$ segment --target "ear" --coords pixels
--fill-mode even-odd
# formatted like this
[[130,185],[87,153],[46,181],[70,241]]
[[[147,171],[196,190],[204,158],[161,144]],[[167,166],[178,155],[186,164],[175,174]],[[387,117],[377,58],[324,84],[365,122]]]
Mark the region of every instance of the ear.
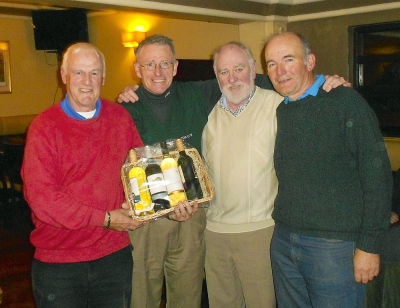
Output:
[[140,64],[136,62],[135,61],[134,66],[135,72],[137,76],[137,77],[142,78],[141,72],[140,69]]
[[312,53],[308,55],[307,62],[307,67],[308,71],[313,71],[314,67],[315,67],[316,59],[315,55]]
[[177,73],[177,69],[179,62],[178,60],[175,60],[173,72],[173,76],[175,76]]
[[66,84],[66,75],[67,75],[64,69],[62,67],[60,70],[61,78],[63,83]]

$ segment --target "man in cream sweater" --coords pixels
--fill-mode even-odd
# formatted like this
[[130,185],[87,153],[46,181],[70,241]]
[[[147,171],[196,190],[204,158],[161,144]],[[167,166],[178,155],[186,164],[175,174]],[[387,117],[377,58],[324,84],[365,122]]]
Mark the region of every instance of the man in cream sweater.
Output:
[[221,47],[214,55],[214,69],[223,95],[209,116],[208,122],[203,132],[202,147],[206,165],[215,191],[215,198],[211,201],[207,216],[207,228],[205,232],[206,248],[206,273],[209,299],[211,307],[275,307],[275,299],[269,253],[270,242],[274,228],[274,222],[271,216],[278,186],[273,163],[273,156],[276,131],[276,108],[283,99],[280,95],[273,91],[259,88],[254,85],[256,65],[249,49],[239,43],[234,42]]

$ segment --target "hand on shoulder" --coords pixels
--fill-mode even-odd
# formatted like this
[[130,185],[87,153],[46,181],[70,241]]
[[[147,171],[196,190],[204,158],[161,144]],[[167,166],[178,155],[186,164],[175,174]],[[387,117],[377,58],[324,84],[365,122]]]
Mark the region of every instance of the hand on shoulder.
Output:
[[134,85],[132,86],[127,86],[118,96],[118,100],[117,98],[118,103],[127,103],[131,102],[133,103],[139,100],[139,98],[137,94],[135,93],[139,87],[138,85]]

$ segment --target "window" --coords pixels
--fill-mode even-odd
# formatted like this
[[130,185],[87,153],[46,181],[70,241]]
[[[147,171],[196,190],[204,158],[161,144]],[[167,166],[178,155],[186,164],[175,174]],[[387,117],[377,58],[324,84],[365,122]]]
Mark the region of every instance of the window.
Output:
[[384,136],[389,136],[400,137],[400,22],[385,23],[350,27],[350,34],[353,39],[353,83],[354,87],[367,101],[376,113],[380,123],[381,130]]

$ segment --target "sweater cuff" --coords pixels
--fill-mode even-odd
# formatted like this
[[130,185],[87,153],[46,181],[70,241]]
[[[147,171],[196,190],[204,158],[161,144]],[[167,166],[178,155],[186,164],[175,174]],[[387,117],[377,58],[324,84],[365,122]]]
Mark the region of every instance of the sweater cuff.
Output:
[[384,232],[383,231],[378,233],[374,233],[373,235],[364,234],[361,234],[358,240],[356,247],[362,251],[374,254],[379,254],[380,252],[380,246],[383,239]]
[[106,211],[105,210],[101,210],[93,209],[93,213],[92,214],[89,222],[89,226],[94,227],[101,227],[103,226],[106,213]]

